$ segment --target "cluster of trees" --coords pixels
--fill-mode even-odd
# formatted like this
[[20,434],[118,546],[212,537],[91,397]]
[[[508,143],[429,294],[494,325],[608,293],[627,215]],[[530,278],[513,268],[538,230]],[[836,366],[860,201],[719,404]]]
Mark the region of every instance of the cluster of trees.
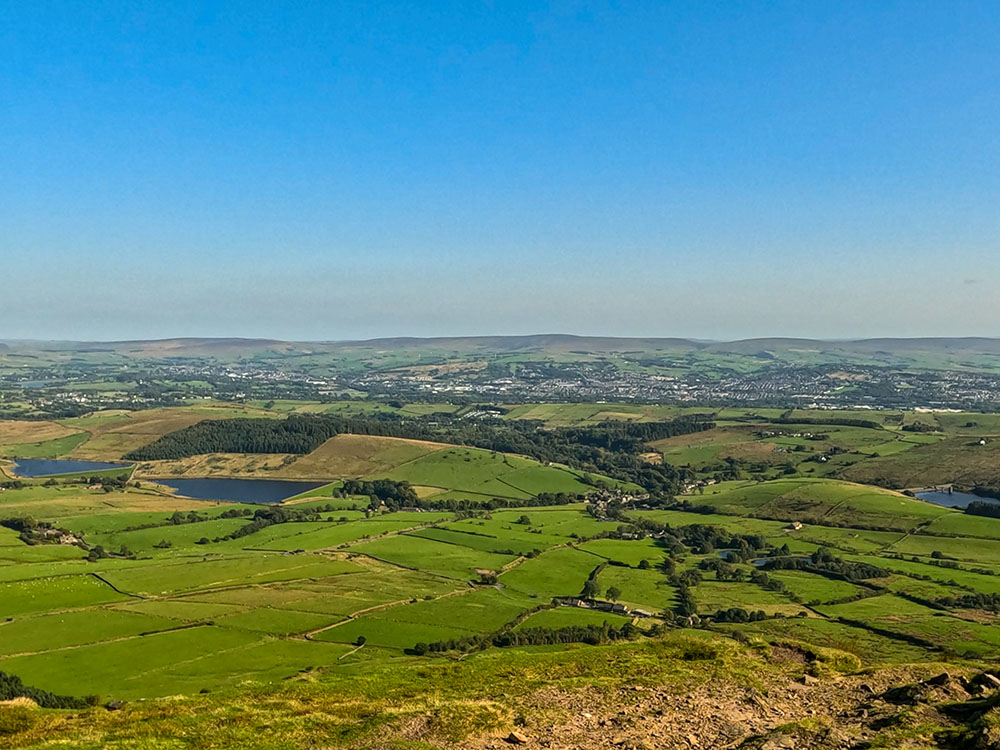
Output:
[[[179,511],[175,511],[166,521],[163,525],[183,525],[193,523],[203,522],[208,520],[207,516],[204,516],[193,510],[186,513]],[[155,524],[158,526],[162,524]]]
[[783,581],[769,577],[763,570],[756,569],[751,572],[749,580],[750,582],[767,590],[782,593],[786,593],[787,588]]
[[651,442],[681,435],[689,434],[714,428],[715,424],[709,415],[687,415],[670,421],[658,422],[606,421],[595,426],[563,428],[557,432],[568,441],[575,444],[603,449],[610,452],[641,453],[646,451],[645,444]]
[[959,609],[976,609],[994,612],[1000,612],[1000,595],[996,594],[986,594],[977,592],[956,596],[941,597],[935,600],[936,604],[945,607]]
[[172,459],[214,452],[271,454],[276,453],[305,454],[311,452],[328,439],[342,432],[346,420],[322,416],[293,415],[281,420],[264,418],[207,420],[164,436],[150,444],[135,450],[125,456],[127,460],[142,461]]
[[[995,518],[1000,518],[1000,503],[985,501],[973,501],[964,509],[966,514]],[[982,488],[977,488],[977,494],[984,495]]]
[[62,709],[81,709],[97,705],[99,701],[98,696],[90,696],[82,698],[58,695],[48,691],[26,685],[15,675],[0,671],[0,701],[6,701],[18,698],[28,698],[43,708]]
[[819,548],[809,558],[791,557],[771,557],[764,566],[769,569],[799,569],[831,575],[851,581],[856,581],[877,578],[881,578],[891,575],[889,571],[867,563],[846,561],[833,555],[827,548]]
[[765,549],[768,545],[766,538],[760,535],[746,534],[734,534],[721,527],[703,524],[693,524],[677,528],[667,527],[664,532],[698,554],[708,554],[718,549],[731,550],[730,557],[735,560],[744,560],[754,556],[756,552]]
[[606,422],[596,426],[548,429],[540,422],[489,418],[472,422],[440,414],[429,417],[404,417],[388,413],[355,418],[330,415],[293,415],[283,420],[253,419],[208,420],[167,435],[126,455],[128,460],[161,460],[215,452],[306,454],[336,434],[357,434],[432,440],[502,452],[526,455],[543,462],[559,462],[581,471],[600,473],[621,481],[634,482],[657,496],[673,496],[689,472],[664,464],[650,464],[642,458],[646,441],[710,429],[715,425],[699,415],[684,416],[670,421],[644,423]]
[[120,549],[116,552],[108,552],[102,545],[97,545],[89,549],[87,560],[90,562],[95,562],[99,560],[112,558],[129,559],[135,559],[136,555],[126,545],[121,545]]
[[[272,525],[294,522],[316,522],[321,520],[319,509],[297,509],[289,507],[273,506],[267,506],[254,510],[252,521],[227,535],[215,541],[244,538]],[[204,540],[198,543],[207,543],[207,539]]]
[[749,534],[734,534],[722,527],[705,524],[693,524],[677,527],[644,518],[631,518],[629,524],[619,526],[616,533],[619,537],[641,536],[650,535],[656,537],[656,543],[671,554],[683,554],[689,549],[698,554],[710,554],[718,549],[728,550],[728,560],[735,562],[743,562],[759,555],[760,551],[768,547],[767,539],[763,535]]
[[714,622],[721,623],[744,623],[761,621],[769,618],[764,611],[760,610],[749,612],[745,609],[737,607],[717,611],[711,618]]
[[580,598],[590,600],[597,599],[600,595],[600,589],[597,578],[601,571],[605,569],[608,563],[601,563],[593,569],[585,582],[580,594]]
[[[194,511],[185,512],[175,511],[172,515],[161,521],[122,527],[120,531],[132,531],[205,522],[215,519]],[[253,515],[253,509],[240,507],[228,509],[214,518],[229,519]]]
[[605,622],[601,625],[581,625],[556,629],[548,628],[528,628],[521,630],[506,630],[492,635],[472,636],[429,643],[418,642],[411,651],[418,655],[450,651],[470,652],[485,649],[491,646],[500,647],[583,643],[591,645],[597,645],[622,640],[633,640],[644,632],[629,621],[618,628]]
[[38,521],[30,517],[0,519],[0,526],[10,529],[18,533],[20,540],[26,544],[31,545],[50,543],[58,543],[59,536],[71,533],[65,529],[54,527],[50,522]]
[[378,507],[384,503],[389,510],[396,510],[401,507],[415,507],[419,505],[419,499],[415,491],[409,483],[404,481],[400,482],[388,479],[379,479],[371,481],[349,479],[344,482],[338,493],[342,496],[367,496],[371,498],[373,507]]
[[[677,584],[677,601],[674,608],[674,613],[680,617],[688,617],[697,614],[697,603],[689,585],[681,584]],[[689,573],[695,571],[685,571]],[[700,583],[700,575],[698,581]]]
[[714,571],[717,580],[724,581],[742,582],[746,577],[745,571],[733,565],[721,558],[705,558],[699,565],[700,569],[706,571]]
[[94,485],[99,485],[104,491],[109,493],[116,490],[123,490],[127,487],[128,472],[116,475],[97,475],[80,479],[79,482]]

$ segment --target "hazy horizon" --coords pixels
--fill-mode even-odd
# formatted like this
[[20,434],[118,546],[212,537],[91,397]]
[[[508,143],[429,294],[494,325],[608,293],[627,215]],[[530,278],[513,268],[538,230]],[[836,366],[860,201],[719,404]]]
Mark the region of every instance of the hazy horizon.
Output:
[[399,335],[358,338],[320,339],[299,339],[274,337],[213,335],[197,336],[170,336],[150,338],[109,339],[21,338],[0,338],[0,343],[15,344],[48,343],[91,344],[120,344],[125,343],[197,340],[214,341],[270,341],[293,344],[345,344],[394,339],[433,340],[439,339],[520,338],[548,337],[599,338],[631,340],[675,340],[707,345],[716,344],[737,343],[745,341],[804,341],[830,344],[885,340],[913,341],[920,340],[971,340],[1000,341],[1000,336],[877,336],[855,337],[806,337],[779,335],[750,336],[745,338],[709,339],[670,334],[641,336],[606,334],[583,334],[559,332],[535,332],[529,333],[495,334],[457,334],[434,336],[421,336]]
[[985,2],[806,5],[787,2],[713,5],[667,2],[380,3],[372,7],[337,3],[182,2],[166,6],[105,0],[83,5],[57,1],[0,7],[0,254],[5,282],[0,301],[0,335],[7,338],[113,340],[222,335],[310,341],[558,330],[587,335],[655,336],[675,330],[697,339],[730,340],[773,335],[822,338],[1000,335],[1000,299],[989,280],[1000,278],[1000,45],[1000,12]]

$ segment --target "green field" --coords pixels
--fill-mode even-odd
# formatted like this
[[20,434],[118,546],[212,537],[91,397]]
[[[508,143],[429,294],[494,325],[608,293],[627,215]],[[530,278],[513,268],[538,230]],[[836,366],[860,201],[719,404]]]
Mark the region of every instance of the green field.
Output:
[[504,585],[522,593],[541,598],[577,596],[580,592],[586,580],[597,567],[603,562],[601,558],[572,548],[557,548],[546,552],[535,558],[527,560],[502,575],[500,579]]
[[846,482],[820,479],[782,479],[769,482],[726,487],[697,496],[697,501],[726,514],[743,515],[787,521],[797,521],[828,526],[863,527],[874,529],[908,531],[953,511],[889,491]]
[[[237,505],[179,499],[149,483],[109,489],[36,481],[0,492],[0,520],[30,517],[76,534],[83,544],[25,544],[14,529],[0,526],[0,668],[38,687],[66,694],[131,699],[224,690],[440,662],[604,648],[561,642],[552,633],[607,633],[634,622],[629,638],[657,644],[676,628],[708,640],[738,630],[756,645],[798,643],[850,653],[865,668],[935,659],[1000,659],[997,612],[944,607],[935,601],[975,593],[1000,595],[1000,520],[972,516],[835,476],[847,456],[858,465],[932,450],[952,438],[899,432],[897,414],[879,414],[884,428],[782,423],[782,435],[764,435],[784,411],[726,409],[717,411],[718,428],[652,445],[648,453],[691,464],[694,477],[720,457],[765,458],[777,471],[793,455],[795,473],[706,483],[678,498],[648,498],[623,482],[606,496],[629,498],[611,512],[592,497],[536,500],[538,493],[591,494],[599,473],[476,448],[366,436],[341,435],[284,469],[310,475],[405,481],[416,487],[419,507],[394,510],[365,496],[336,497],[344,483],[335,481],[296,499],[288,508],[319,513],[244,531],[258,506],[237,517],[220,518]],[[49,427],[37,450],[95,456],[124,451],[205,417],[300,413],[373,414],[371,404],[275,402],[272,406],[222,407],[84,417]],[[540,419],[550,427],[599,425],[607,419],[658,420],[695,412],[686,408],[596,404],[511,406],[505,420]],[[865,563],[888,572],[860,581],[805,560],[822,546],[844,564]],[[767,580],[750,575],[785,546],[804,561],[799,569],[767,570]],[[742,534],[754,544],[734,567],[738,580],[723,580],[720,549],[739,549]],[[556,640],[541,645],[503,645],[514,633],[548,633]],[[585,606],[554,606],[584,596],[621,606],[620,615]],[[415,655],[416,644],[477,643],[473,649]],[[406,404],[410,414],[463,413],[460,408]],[[259,458],[239,456],[213,466],[260,467]],[[7,430],[26,446],[32,428],[20,422]],[[722,622],[719,611],[753,614],[755,621]],[[804,458],[833,450],[830,471]],[[717,534],[715,548],[677,540]],[[961,433],[961,427],[942,415],[941,428]],[[821,412],[796,412],[798,419],[822,419]],[[96,544],[107,554],[87,559]],[[821,441],[800,435],[823,432]],[[373,412],[398,414],[395,406]]]
[[473,578],[477,568],[498,570],[516,559],[513,555],[502,555],[406,535],[399,535],[352,545],[349,549],[353,552],[366,555],[404,567],[423,570],[440,575],[463,580]]
[[544,466],[528,459],[471,448],[451,448],[426,455],[379,475],[417,485],[488,496],[525,499],[543,492],[586,493],[591,489],[575,474],[567,470]]

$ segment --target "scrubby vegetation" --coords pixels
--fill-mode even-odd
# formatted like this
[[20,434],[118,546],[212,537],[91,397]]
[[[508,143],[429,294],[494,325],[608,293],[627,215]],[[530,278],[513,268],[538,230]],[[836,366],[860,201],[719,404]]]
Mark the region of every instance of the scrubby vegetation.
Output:
[[80,709],[96,705],[100,699],[96,696],[90,696],[82,698],[58,695],[48,691],[25,685],[19,677],[0,671],[0,701],[11,701],[18,698],[27,698],[43,708],[72,709]]

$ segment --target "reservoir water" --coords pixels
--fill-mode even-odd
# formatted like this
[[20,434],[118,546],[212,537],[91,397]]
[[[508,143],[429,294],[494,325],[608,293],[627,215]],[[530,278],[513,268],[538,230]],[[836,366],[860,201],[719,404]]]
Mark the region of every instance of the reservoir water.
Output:
[[27,478],[33,478],[66,474],[92,472],[120,468],[127,468],[131,464],[123,463],[46,459],[19,459],[14,461],[14,472],[19,476]]
[[175,489],[179,495],[194,499],[263,504],[277,503],[305,492],[325,485],[330,482],[318,482],[260,479],[202,478],[182,479],[157,479],[155,482]]
[[972,502],[985,502],[1000,503],[1000,500],[968,493],[958,492],[949,493],[944,491],[929,491],[914,493],[917,498],[939,505],[949,507],[966,507]]

